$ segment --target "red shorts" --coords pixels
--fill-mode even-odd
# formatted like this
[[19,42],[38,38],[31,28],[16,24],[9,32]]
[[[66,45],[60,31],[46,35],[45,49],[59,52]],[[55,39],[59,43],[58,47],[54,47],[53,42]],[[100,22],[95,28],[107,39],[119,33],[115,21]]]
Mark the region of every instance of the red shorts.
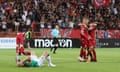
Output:
[[96,40],[90,39],[89,42],[89,47],[94,47],[95,49],[96,44]]
[[19,44],[24,44],[24,37],[18,36],[16,38],[16,44],[21,45]]
[[88,40],[82,39],[80,39],[80,41],[82,48],[88,48],[89,44]]

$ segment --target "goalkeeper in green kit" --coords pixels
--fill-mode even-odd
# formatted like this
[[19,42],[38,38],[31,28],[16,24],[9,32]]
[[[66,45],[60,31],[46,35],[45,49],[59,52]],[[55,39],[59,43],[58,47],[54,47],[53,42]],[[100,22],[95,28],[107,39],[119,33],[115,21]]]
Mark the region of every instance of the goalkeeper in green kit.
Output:
[[25,34],[25,40],[27,44],[28,49],[32,48],[30,46],[31,35],[32,37],[31,30],[29,28],[28,30]]

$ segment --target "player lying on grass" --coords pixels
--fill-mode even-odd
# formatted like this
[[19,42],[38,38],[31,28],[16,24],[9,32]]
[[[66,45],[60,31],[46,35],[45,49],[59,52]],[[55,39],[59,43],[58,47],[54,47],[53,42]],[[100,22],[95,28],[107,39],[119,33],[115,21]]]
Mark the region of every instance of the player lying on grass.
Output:
[[26,57],[24,60],[20,60],[19,56],[17,56],[17,59],[16,57],[17,60],[16,59],[17,62],[17,66],[20,67],[38,67],[43,66],[44,61],[47,60],[48,62],[48,66],[53,67],[57,66],[55,65],[51,62],[51,58],[47,51],[43,52],[44,53],[40,56],[42,57],[36,57],[38,56],[34,53],[36,52],[31,52],[31,55]]

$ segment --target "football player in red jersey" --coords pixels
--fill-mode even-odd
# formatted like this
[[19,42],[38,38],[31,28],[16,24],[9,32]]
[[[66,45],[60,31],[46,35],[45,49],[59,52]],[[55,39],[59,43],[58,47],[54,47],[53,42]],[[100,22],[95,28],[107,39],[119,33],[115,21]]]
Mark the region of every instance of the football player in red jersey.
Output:
[[95,45],[96,47],[96,28],[97,24],[95,22],[90,24],[89,25],[89,30],[88,28],[89,32],[89,37],[90,35],[89,43],[89,47],[87,56],[90,56],[91,57],[91,61],[94,62],[96,62],[97,61],[96,56]]
[[89,18],[85,17],[84,17],[82,21],[83,22],[79,24],[80,28],[80,40],[82,47],[80,51],[80,55],[78,59],[82,62],[86,62],[87,58],[86,51],[87,47],[88,49],[89,39],[88,26],[87,27],[89,20]]
[[16,51],[17,55],[21,55],[21,54],[25,55],[29,55],[32,54],[28,51],[25,51],[24,48],[24,41],[25,33],[23,32],[18,32],[16,38]]

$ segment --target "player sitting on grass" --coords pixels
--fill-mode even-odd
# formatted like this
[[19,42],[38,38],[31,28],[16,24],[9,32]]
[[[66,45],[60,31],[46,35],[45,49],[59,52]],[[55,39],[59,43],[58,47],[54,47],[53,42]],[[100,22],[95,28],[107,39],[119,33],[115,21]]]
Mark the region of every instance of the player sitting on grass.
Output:
[[53,67],[57,66],[55,65],[51,62],[51,58],[47,51],[46,51],[44,52],[43,53],[41,57],[37,57],[35,53],[33,52],[31,52],[31,55],[26,57],[24,60],[20,60],[19,56],[18,55],[16,59],[18,60],[16,60],[17,62],[18,67],[38,67],[43,66],[44,61],[47,60],[48,62],[48,66]]

